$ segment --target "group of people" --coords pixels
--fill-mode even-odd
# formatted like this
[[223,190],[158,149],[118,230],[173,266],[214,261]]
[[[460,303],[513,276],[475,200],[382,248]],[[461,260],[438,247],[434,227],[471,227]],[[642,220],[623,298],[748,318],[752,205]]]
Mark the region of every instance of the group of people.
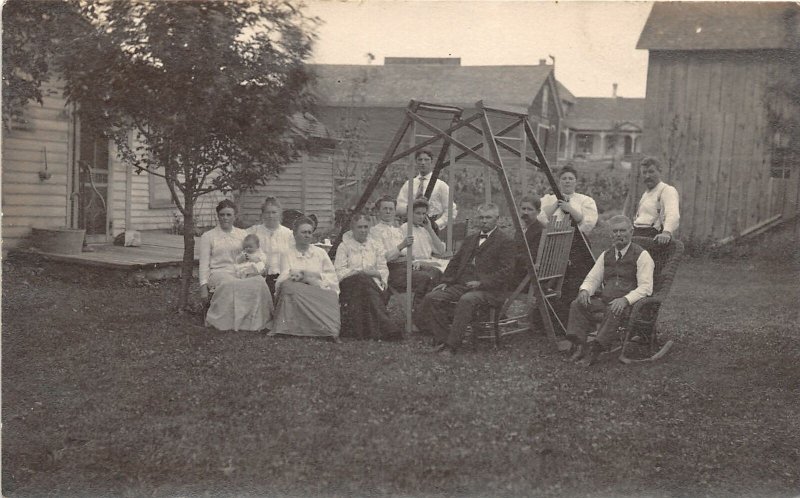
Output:
[[[513,239],[498,228],[499,208],[490,202],[476,207],[480,231],[466,237],[450,260],[444,261],[445,246],[438,234],[456,214],[456,206],[448,201],[448,186],[440,180],[429,190],[433,156],[423,149],[415,156],[421,174],[413,180],[413,217],[399,227],[396,219],[408,203],[407,183],[396,198],[385,196],[376,201],[377,224],[360,212],[351,217],[350,230],[344,234],[333,262],[324,249],[313,245],[315,222],[307,218],[297,219],[292,230],[281,225],[282,210],[279,200],[268,196],[262,206],[261,223],[246,230],[233,227],[237,207],[226,199],[217,206],[218,226],[200,238],[200,295],[208,304],[205,324],[221,330],[269,330],[269,334],[390,340],[402,339],[403,333],[385,309],[392,292],[406,292],[407,264],[411,260],[412,317],[416,331],[432,336],[434,352],[457,353],[475,313],[489,305],[499,305],[531,270],[526,244],[535,256],[543,229],[549,220],[570,216],[584,235],[590,233],[599,218],[593,198],[575,191],[577,171],[568,165],[560,170],[558,177],[562,200],[551,194],[540,197],[531,194],[521,197],[518,207],[524,230]],[[567,272],[563,289],[568,299],[560,304],[565,313],[567,337],[573,344],[569,359],[592,363],[612,339],[612,334],[631,306],[639,299],[652,293],[654,263],[648,252],[631,242],[632,234],[652,237],[659,243],[668,243],[679,224],[677,191],[660,180],[660,163],[649,157],[640,164],[647,190],[642,196],[635,219],[615,215],[609,222],[614,246],[601,254],[588,272]],[[587,335],[601,321],[596,340],[587,345]]]

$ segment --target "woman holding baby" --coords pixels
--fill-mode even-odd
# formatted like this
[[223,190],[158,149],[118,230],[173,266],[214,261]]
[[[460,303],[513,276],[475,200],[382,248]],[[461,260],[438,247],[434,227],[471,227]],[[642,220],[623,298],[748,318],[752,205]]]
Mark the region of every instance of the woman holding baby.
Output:
[[289,335],[338,338],[340,330],[339,285],[334,265],[324,250],[312,244],[315,223],[304,216],[294,223],[294,232],[295,245],[280,255],[280,274],[276,281],[278,303],[271,329],[270,335],[284,334]]
[[246,240],[248,234],[243,230],[233,226],[236,215],[236,208],[233,202],[227,199],[220,202],[216,207],[218,226],[200,236],[199,247],[199,278],[201,299],[209,305],[205,320],[206,325],[221,330],[243,330],[258,331],[266,328],[272,317],[273,303],[269,288],[261,274],[264,270],[265,256],[258,246],[258,240],[251,237]]

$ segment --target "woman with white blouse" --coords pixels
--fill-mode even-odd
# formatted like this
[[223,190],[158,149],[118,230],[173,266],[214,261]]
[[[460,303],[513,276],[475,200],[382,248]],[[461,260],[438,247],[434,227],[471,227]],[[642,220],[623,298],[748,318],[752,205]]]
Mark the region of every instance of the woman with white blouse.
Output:
[[276,292],[275,283],[280,272],[280,255],[293,247],[295,243],[292,230],[281,224],[283,210],[280,202],[276,197],[267,196],[263,202],[261,209],[261,224],[251,226],[246,232],[256,235],[259,239],[261,250],[267,255],[266,266],[266,281],[274,297]]
[[281,254],[280,273],[276,281],[278,301],[270,335],[284,334],[289,335],[338,338],[340,331],[340,313],[338,300],[339,286],[334,266],[324,249],[312,245],[314,224],[312,220],[304,217],[297,220],[294,225],[295,246]]
[[262,276],[258,275],[238,280],[236,273],[236,257],[242,253],[242,242],[247,235],[245,231],[233,226],[236,213],[235,203],[227,199],[220,202],[216,207],[218,226],[200,236],[199,247],[199,278],[201,299],[208,304],[205,323],[219,330],[243,330],[258,331],[266,328],[272,316],[273,304],[270,292]]
[[342,329],[341,336],[363,339],[372,338],[386,340],[402,339],[402,334],[399,328],[390,320],[383,301],[382,292],[387,286],[389,271],[386,263],[384,245],[370,236],[370,223],[366,215],[358,213],[351,218],[351,237],[344,237],[336,253],[335,266],[341,291],[339,298],[341,311]]
[[559,173],[559,188],[565,200],[559,200],[552,194],[547,194],[541,198],[541,208],[538,219],[545,226],[553,215],[559,221],[568,213],[578,224],[578,228],[582,233],[587,234],[595,227],[598,219],[598,213],[595,201],[589,196],[575,192],[577,181],[577,172],[571,165],[565,165]]

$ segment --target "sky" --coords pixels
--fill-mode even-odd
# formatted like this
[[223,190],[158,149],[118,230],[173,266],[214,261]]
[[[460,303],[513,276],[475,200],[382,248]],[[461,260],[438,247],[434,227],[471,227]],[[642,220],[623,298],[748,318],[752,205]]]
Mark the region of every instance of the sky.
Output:
[[635,47],[653,2],[595,1],[511,1],[367,0],[362,2],[310,1],[306,12],[321,19],[313,62],[335,64],[367,64],[367,52],[377,57],[371,64],[382,64],[385,56],[422,57],[461,57],[461,65],[536,65],[541,58],[553,63],[549,56],[555,57],[556,77],[577,97],[611,97],[613,83],[618,83],[618,95],[625,97],[645,97],[647,51]]

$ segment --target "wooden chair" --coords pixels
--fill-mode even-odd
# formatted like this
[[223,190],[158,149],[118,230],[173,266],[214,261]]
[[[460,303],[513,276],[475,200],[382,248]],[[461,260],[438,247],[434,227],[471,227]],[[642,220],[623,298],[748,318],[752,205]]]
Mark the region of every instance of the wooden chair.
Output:
[[[667,353],[673,344],[672,340],[666,342],[663,346],[659,346],[657,323],[658,314],[662,305],[668,296],[682,255],[684,251],[684,246],[682,242],[673,238],[667,245],[658,245],[651,237],[633,237],[632,242],[638,244],[650,253],[655,262],[653,295],[637,301],[632,307],[629,318],[623,328],[622,343],[619,360],[626,364],[649,361],[653,361],[662,357]],[[626,350],[634,343],[647,349],[647,356],[643,358],[630,358],[626,356]]]
[[[544,292],[547,300],[560,298],[564,277],[569,260],[569,254],[574,232],[571,222],[571,218],[567,216],[562,221],[551,220],[543,230],[536,258],[535,274]],[[495,346],[499,346],[500,339],[505,336],[527,331],[531,328],[523,323],[524,319],[530,318],[535,309],[533,288],[531,281],[533,273],[529,273],[501,305],[489,307],[489,316],[487,321],[473,323],[473,339],[493,339]],[[509,315],[510,308],[520,300],[525,300],[522,308],[526,311]]]

